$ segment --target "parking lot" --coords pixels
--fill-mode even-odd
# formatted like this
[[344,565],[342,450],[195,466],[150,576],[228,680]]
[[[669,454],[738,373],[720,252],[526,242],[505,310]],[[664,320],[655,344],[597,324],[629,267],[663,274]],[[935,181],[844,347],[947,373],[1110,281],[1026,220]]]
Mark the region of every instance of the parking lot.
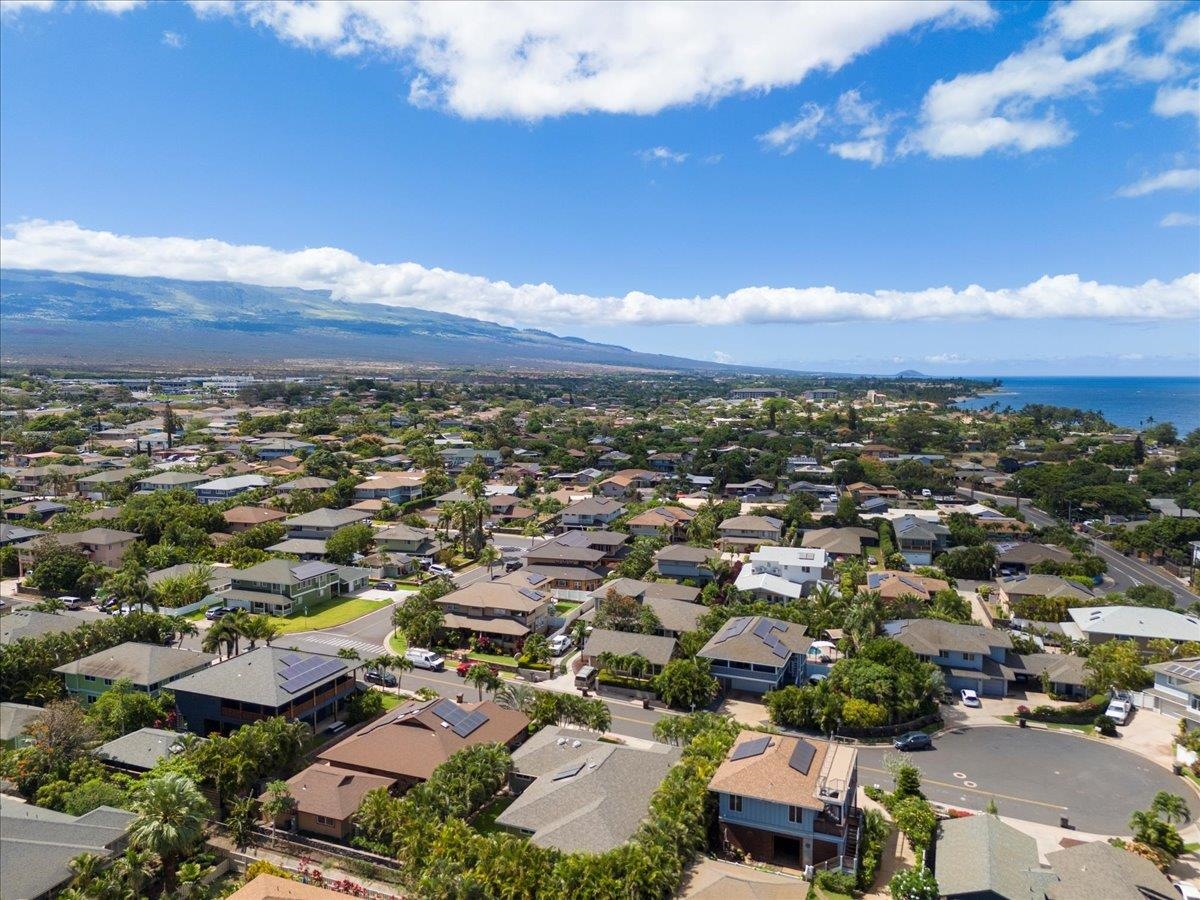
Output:
[[[1002,815],[1055,825],[1063,815],[1079,830],[1103,834],[1118,834],[1126,830],[1131,812],[1146,808],[1157,791],[1164,790],[1186,797],[1195,818],[1200,816],[1200,801],[1184,780],[1119,746],[1050,731],[999,726],[973,728],[947,733],[934,740],[934,749],[906,755],[923,771],[923,791],[930,800],[967,809],[982,809],[993,799]],[[890,790],[891,781],[884,764],[885,755],[897,753],[889,748],[859,750],[859,779],[862,786],[877,784]]]

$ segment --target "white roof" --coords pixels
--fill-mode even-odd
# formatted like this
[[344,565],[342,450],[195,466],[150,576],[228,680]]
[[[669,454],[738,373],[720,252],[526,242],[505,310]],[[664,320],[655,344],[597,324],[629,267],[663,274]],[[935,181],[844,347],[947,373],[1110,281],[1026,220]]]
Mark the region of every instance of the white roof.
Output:
[[828,555],[824,549],[815,548],[766,546],[751,554],[749,559],[752,564],[756,562],[772,562],[787,565],[793,565],[824,568],[828,563]]
[[734,584],[739,591],[750,591],[761,590],[773,594],[791,599],[799,599],[803,594],[803,586],[778,576],[765,573],[758,574],[751,571],[749,567],[742,569]]
[[1106,606],[1102,607],[1075,607],[1068,610],[1073,622],[1084,633],[1143,638],[1165,638],[1178,641],[1200,641],[1200,619],[1171,610],[1150,607],[1132,606]]

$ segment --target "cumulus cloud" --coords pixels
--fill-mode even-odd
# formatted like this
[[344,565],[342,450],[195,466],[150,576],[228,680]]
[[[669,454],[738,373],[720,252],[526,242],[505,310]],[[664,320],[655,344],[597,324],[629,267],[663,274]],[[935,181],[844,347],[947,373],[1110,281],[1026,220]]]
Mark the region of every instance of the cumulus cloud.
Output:
[[1194,226],[1200,223],[1200,217],[1194,214],[1179,212],[1172,212],[1163,217],[1159,223],[1160,227],[1183,227]]
[[810,140],[816,136],[826,115],[825,108],[815,103],[810,102],[803,105],[797,118],[781,123],[763,134],[758,135],[758,140],[767,148],[776,150],[785,155],[792,153],[801,142]]
[[639,151],[637,155],[645,162],[656,162],[664,164],[680,164],[686,161],[689,155],[687,152],[678,152],[664,146],[657,146],[652,148]]
[[1200,190],[1200,168],[1176,168],[1145,177],[1118,190],[1116,195],[1128,198],[1135,198],[1166,190],[1178,190],[1195,191]]
[[[984,0],[901,0],[828,4],[752,2],[679,3],[666,0],[629,4],[592,2],[556,3],[324,2],[301,0],[189,0],[198,16],[226,16],[269,32],[289,44],[346,57],[375,56],[400,63],[409,75],[409,102],[440,108],[466,118],[509,118],[532,120],[586,112],[652,114],[668,108],[799,84],[813,70],[834,71],[886,41],[923,25],[962,26],[986,24],[996,16]],[[114,12],[132,7],[137,0],[96,0]]]
[[844,159],[869,162],[874,166],[881,164],[887,156],[887,137],[894,117],[879,114],[875,103],[864,100],[859,90],[850,90],[843,93],[831,108],[807,102],[796,119],[782,123],[757,137],[765,149],[776,150],[785,155],[792,153],[802,142],[812,140],[824,131],[836,137],[827,146],[828,151]]
[[176,32],[167,30],[162,33],[162,42],[164,45],[174,49],[179,49],[183,47],[185,42],[183,36]]
[[1040,35],[988,71],[962,74],[933,84],[923,99],[917,126],[906,138],[901,149],[936,157],[978,157],[995,150],[1022,153],[1060,146],[1071,141],[1076,133],[1053,102],[1084,96],[1096,96],[1102,88],[1130,82],[1163,82],[1184,68],[1172,55],[1173,36],[1161,52],[1145,53],[1139,46],[1139,34],[1175,6],[1158,2],[1077,2],[1056,4],[1047,15]]
[[1192,115],[1200,117],[1200,82],[1195,82],[1189,85],[1172,87],[1163,86],[1158,89],[1153,106],[1153,111],[1160,116],[1168,117],[1184,115]]
[[26,11],[39,11],[43,12],[51,10],[54,6],[54,0],[5,0],[0,6],[0,16],[7,18],[14,18]]
[[734,362],[734,357],[727,353],[719,350],[715,350],[711,353],[713,361],[723,364],[730,364]]
[[548,283],[516,285],[413,263],[369,263],[342,249],[323,247],[289,252],[258,245],[236,245],[213,239],[129,236],[82,228],[73,222],[32,220],[8,226],[0,243],[0,256],[9,267],[207,280],[232,280],[270,286],[328,290],[336,300],[424,308],[510,324],[578,326],[582,322],[637,325],[683,324],[717,325],[937,319],[1140,318],[1194,318],[1200,308],[1200,274],[1193,273],[1168,281],[1153,280],[1130,286],[1101,284],[1070,274],[1043,277],[1022,287],[990,289],[974,284],[960,289],[947,286],[910,291],[880,289],[872,292],[843,291],[831,286],[783,287],[750,286],[725,295],[670,298],[634,291],[619,297],[561,292]]

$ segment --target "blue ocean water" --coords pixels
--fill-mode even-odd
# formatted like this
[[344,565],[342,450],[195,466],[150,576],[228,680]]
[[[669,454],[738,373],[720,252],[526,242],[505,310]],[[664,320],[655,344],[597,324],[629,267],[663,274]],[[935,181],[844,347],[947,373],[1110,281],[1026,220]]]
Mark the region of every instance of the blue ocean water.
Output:
[[1133,428],[1159,422],[1173,422],[1182,436],[1200,426],[1200,377],[1075,377],[1031,376],[1003,378],[1001,387],[995,392],[960,402],[959,407],[967,409],[980,409],[996,402],[1002,411],[1006,406],[1015,409],[1034,403],[1098,411],[1114,424]]

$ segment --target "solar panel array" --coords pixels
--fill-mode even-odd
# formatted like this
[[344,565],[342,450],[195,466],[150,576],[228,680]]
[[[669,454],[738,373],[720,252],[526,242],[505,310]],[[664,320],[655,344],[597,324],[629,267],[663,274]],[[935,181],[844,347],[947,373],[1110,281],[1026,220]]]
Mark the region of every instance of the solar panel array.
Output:
[[800,774],[807,775],[816,752],[816,748],[801,738],[798,742],[789,759],[789,766]]
[[586,762],[582,760],[569,765],[555,773],[552,779],[554,781],[561,780],[575,776],[581,771]]
[[450,700],[441,699],[432,707],[431,711],[440,718],[451,726],[455,726],[461,723],[468,716],[467,712]]
[[292,575],[299,580],[305,580],[332,571],[336,571],[336,566],[326,563],[314,561],[299,564],[290,568]]
[[458,736],[462,738],[466,738],[483,725],[489,721],[489,717],[484,713],[479,711],[468,713],[458,724],[452,725],[452,731]]
[[285,679],[281,685],[282,690],[293,695],[345,670],[345,664],[340,660],[312,657],[287,667],[280,673]]
[[742,743],[735,747],[730,757],[731,761],[758,756],[764,753],[770,744],[770,736],[753,739]]
[[291,666],[303,659],[303,657],[296,653],[284,653],[278,659],[287,666]]
[[752,633],[761,640],[772,652],[779,659],[786,660],[791,652],[778,638],[775,632],[783,633],[787,631],[788,623],[767,619],[761,619]]
[[743,633],[751,620],[747,617],[736,617],[729,620],[715,638],[715,642],[719,643]]
[[530,585],[536,586],[547,580],[547,576],[535,573],[527,575],[526,579]]
[[541,593],[529,588],[520,588],[518,592],[527,598],[535,602],[541,602],[545,596]]
[[1165,668],[1166,673],[1175,676],[1181,677],[1190,680],[1200,680],[1200,664],[1188,663],[1174,663]]

